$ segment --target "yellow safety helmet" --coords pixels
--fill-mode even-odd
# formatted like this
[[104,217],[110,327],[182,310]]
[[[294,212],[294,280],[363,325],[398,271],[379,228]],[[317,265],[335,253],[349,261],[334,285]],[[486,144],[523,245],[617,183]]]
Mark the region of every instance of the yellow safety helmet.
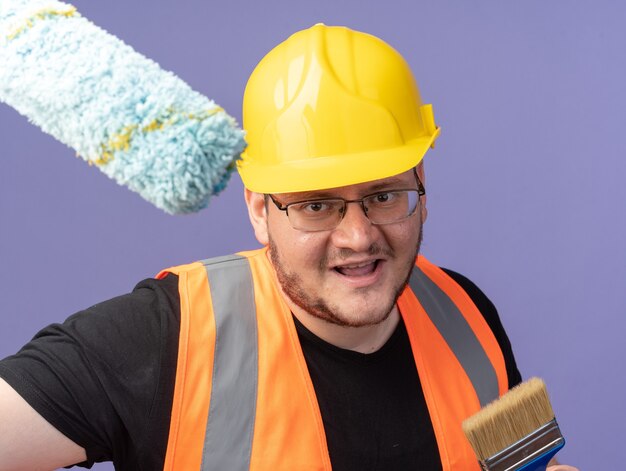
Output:
[[260,193],[284,193],[332,188],[380,179],[401,173],[417,165],[441,131],[435,124],[431,105],[422,104],[417,86],[408,65],[399,53],[383,41],[371,35],[341,27],[318,25],[296,33],[268,53],[255,68],[246,87],[243,102],[243,126],[247,133],[248,146],[237,166],[246,189]]

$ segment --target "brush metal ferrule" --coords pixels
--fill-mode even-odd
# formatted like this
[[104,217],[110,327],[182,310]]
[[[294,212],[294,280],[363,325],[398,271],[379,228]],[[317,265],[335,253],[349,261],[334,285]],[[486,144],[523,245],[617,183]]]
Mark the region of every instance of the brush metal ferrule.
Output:
[[519,470],[546,454],[557,450],[563,446],[565,442],[555,418],[538,429],[532,432],[515,443],[494,455],[479,462],[482,470],[487,471],[512,471]]

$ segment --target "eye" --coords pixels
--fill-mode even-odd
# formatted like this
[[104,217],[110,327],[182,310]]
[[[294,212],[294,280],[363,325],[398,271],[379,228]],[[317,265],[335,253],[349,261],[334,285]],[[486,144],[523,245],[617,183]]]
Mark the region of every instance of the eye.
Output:
[[393,203],[397,200],[398,194],[395,192],[381,192],[383,193],[378,193],[374,195],[370,198],[371,204],[380,205],[388,205]]
[[309,212],[321,212],[328,209],[328,205],[326,203],[320,202],[313,202],[307,204],[303,206],[303,210]]
[[290,206],[291,209],[303,214],[304,215],[320,215],[330,213],[336,210],[341,203],[334,200],[319,200],[317,201],[311,201],[299,203],[296,203]]

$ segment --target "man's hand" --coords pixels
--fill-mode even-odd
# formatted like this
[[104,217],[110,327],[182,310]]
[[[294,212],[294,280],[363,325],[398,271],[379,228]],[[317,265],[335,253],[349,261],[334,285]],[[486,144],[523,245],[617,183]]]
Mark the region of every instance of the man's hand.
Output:
[[572,466],[564,465],[559,464],[556,458],[557,457],[553,457],[548,464],[546,471],[580,471],[579,469]]
[[81,462],[86,460],[85,450],[73,442],[53,427],[42,417],[9,385],[4,380],[0,379],[0,421],[2,428],[0,435],[0,471],[51,470]]

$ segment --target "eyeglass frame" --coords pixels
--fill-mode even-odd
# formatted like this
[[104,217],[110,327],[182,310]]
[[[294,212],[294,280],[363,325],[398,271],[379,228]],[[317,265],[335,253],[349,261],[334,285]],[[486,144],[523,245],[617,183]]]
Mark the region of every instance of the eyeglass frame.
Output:
[[[412,169],[417,183],[417,189],[413,188],[398,188],[385,191],[379,191],[366,195],[359,199],[349,200],[339,197],[329,197],[314,199],[309,199],[297,201],[285,204],[279,202],[275,200],[273,194],[265,194],[274,204],[278,210],[285,211],[291,226],[297,230],[301,230],[307,232],[321,232],[327,230],[332,230],[338,227],[347,212],[347,207],[348,203],[359,203],[365,216],[372,225],[384,225],[397,223],[409,218],[416,213],[421,197],[426,194],[425,188],[420,179],[415,168]],[[341,213],[341,217],[337,223],[337,225],[327,229],[311,230],[304,230],[293,227],[288,211],[289,207],[293,205],[311,202],[327,201],[325,200],[335,200],[343,202],[343,210]],[[380,194],[389,193],[399,191],[417,191],[418,195],[417,204],[411,213],[402,218],[395,221],[384,223],[377,223],[371,220],[368,215],[368,211],[364,204],[364,200]]]

